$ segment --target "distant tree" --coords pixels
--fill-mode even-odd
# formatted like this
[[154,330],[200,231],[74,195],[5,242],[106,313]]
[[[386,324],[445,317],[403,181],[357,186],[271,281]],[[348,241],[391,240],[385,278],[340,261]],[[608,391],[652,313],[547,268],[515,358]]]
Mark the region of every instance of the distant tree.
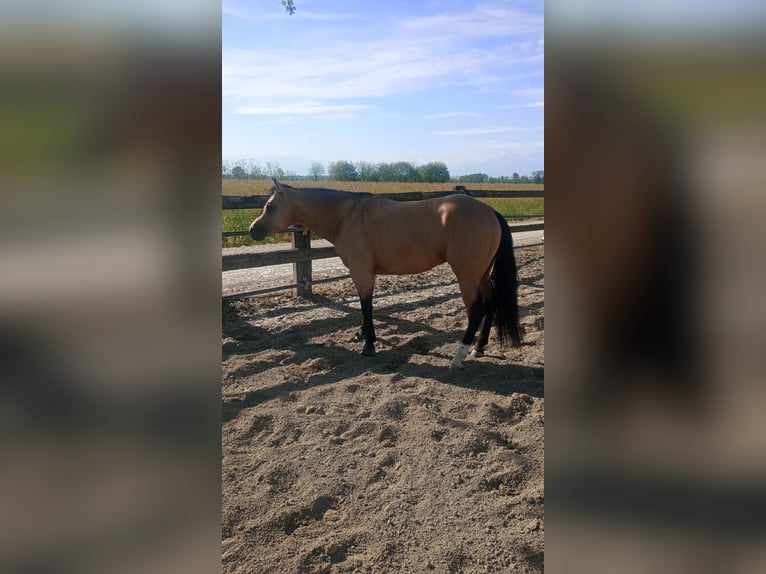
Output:
[[278,162],[272,162],[266,161],[265,176],[268,178],[275,178],[279,179],[284,177],[285,173]]
[[378,172],[378,179],[381,181],[408,182],[415,182],[420,181],[420,174],[417,168],[410,163],[403,161],[388,164],[383,163],[379,165]]
[[329,177],[331,180],[342,181],[355,181],[359,178],[355,167],[350,161],[341,160],[330,164],[329,169]]
[[394,169],[392,164],[383,162],[383,163],[378,164],[377,175],[379,181],[396,181],[395,176]]
[[233,178],[240,180],[244,179],[248,179],[248,175],[247,162],[244,160],[237,160],[233,165],[231,172]]
[[309,174],[314,181],[318,181],[320,177],[325,174],[325,168],[323,164],[319,162],[313,162],[309,169]]
[[489,176],[485,173],[473,173],[475,174],[470,174],[458,177],[458,182],[473,183],[485,183],[489,180]]
[[265,177],[264,171],[260,164],[251,159],[249,163],[249,177],[252,179],[261,179]]
[[448,182],[450,179],[449,171],[446,165],[442,162],[430,162],[419,167],[418,169],[420,181],[432,183],[441,183]]
[[405,181],[409,182],[414,181],[420,181],[420,174],[417,168],[408,161],[398,161],[395,163],[391,164],[391,169],[393,177],[392,181]]
[[[312,162],[308,175],[316,182],[327,173],[331,179],[341,181],[429,182],[443,183],[451,181],[457,183],[527,183],[544,184],[544,170],[533,171],[531,175],[519,175],[516,171],[510,176],[491,177],[485,173],[474,173],[457,177],[451,177],[445,162],[430,162],[418,167],[406,161],[390,163],[381,163],[338,161],[329,164],[327,171],[321,162]],[[285,172],[277,162],[265,162],[265,167],[253,159],[248,161],[241,159],[236,161],[222,160],[222,179],[258,179],[274,177],[280,179],[286,178],[297,179],[303,178],[292,171]]]
[[357,162],[355,166],[357,170],[358,180],[361,181],[379,181],[379,169],[377,164],[361,161]]

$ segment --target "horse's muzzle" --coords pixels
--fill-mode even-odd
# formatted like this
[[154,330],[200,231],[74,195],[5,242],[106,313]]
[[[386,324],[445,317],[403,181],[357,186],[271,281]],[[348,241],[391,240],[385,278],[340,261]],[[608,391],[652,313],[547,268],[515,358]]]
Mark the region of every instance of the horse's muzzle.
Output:
[[251,225],[249,232],[252,239],[258,241],[262,241],[266,236],[266,231],[262,226],[258,225]]

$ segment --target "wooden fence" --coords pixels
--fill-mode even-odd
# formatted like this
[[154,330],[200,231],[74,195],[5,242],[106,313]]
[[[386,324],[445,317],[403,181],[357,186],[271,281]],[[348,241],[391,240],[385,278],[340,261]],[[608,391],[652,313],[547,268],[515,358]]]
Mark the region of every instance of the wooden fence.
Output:
[[[239,250],[235,253],[224,253],[222,257],[222,271],[271,266],[293,263],[293,283],[246,293],[223,296],[227,298],[249,296],[287,289],[294,289],[297,295],[304,296],[312,294],[312,285],[348,278],[348,275],[321,280],[312,280],[312,261],[322,259],[337,257],[334,247],[311,247],[310,231],[300,227],[289,227],[281,233],[291,233],[292,240],[291,248],[266,252]],[[454,190],[430,192],[409,192],[376,194],[392,199],[402,201],[411,201],[462,193],[478,198],[543,198],[543,190],[508,191],[494,190],[467,190],[462,186],[455,186]],[[245,209],[262,208],[267,200],[267,196],[222,196],[222,209]],[[512,226],[514,232],[542,230],[544,225],[543,221]],[[248,230],[223,232],[223,236],[249,236]],[[514,216],[513,219],[534,218],[543,218],[543,214],[537,215]]]

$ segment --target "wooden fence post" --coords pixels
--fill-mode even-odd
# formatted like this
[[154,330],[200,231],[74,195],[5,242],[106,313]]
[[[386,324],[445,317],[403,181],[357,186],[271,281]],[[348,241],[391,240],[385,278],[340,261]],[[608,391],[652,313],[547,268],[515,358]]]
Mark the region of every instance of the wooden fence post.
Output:
[[[296,296],[308,296],[312,294],[312,289],[311,285],[312,277],[312,260],[293,263],[293,283],[300,285],[295,289]],[[292,248],[308,249],[311,247],[310,238],[310,232],[305,229],[299,229],[292,232]]]

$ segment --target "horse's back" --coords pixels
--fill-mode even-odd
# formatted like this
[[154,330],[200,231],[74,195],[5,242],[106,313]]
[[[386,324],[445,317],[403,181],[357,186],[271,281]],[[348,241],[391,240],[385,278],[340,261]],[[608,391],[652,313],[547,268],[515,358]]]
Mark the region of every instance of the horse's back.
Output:
[[398,221],[405,225],[412,225],[416,222],[427,225],[437,223],[441,225],[456,224],[463,224],[470,225],[482,222],[492,221],[494,217],[493,210],[487,205],[469,196],[461,194],[455,194],[441,197],[414,201],[399,201],[379,196],[372,196],[364,199],[364,207],[372,215],[372,219],[378,219],[386,224],[392,221]]
[[444,225],[467,226],[474,227],[478,225],[480,226],[487,222],[493,221],[494,217],[494,213],[491,207],[469,196],[460,194],[456,194],[432,200],[438,205],[438,211],[441,216]]

